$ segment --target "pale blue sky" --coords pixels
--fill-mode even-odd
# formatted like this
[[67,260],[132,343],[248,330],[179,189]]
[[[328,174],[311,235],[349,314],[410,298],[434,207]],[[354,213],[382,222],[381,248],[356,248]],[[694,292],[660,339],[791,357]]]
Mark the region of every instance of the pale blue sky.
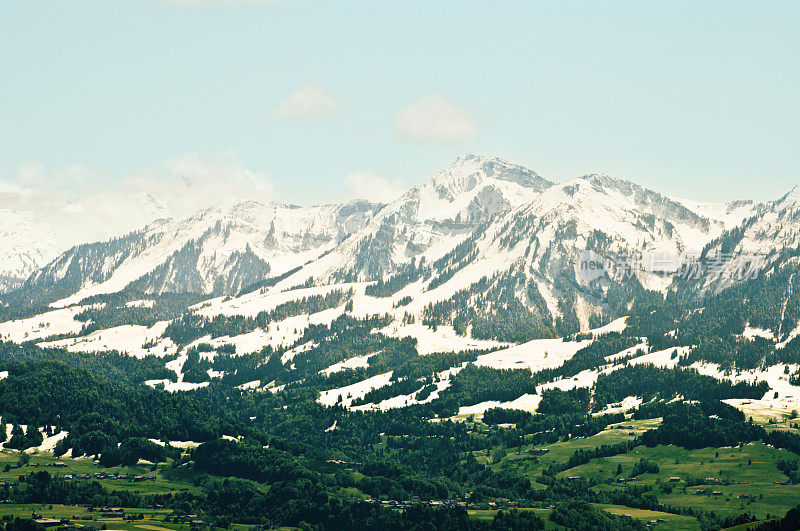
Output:
[[271,179],[277,199],[305,203],[341,200],[353,193],[352,173],[369,170],[400,185],[418,184],[465,152],[496,155],[525,165],[556,181],[600,170],[665,192],[695,199],[774,198],[800,180],[800,1],[646,1],[450,2],[440,1],[366,2],[194,0],[0,0],[0,179],[24,179],[17,167],[35,162],[51,172],[79,163],[111,183],[191,154],[203,160],[221,158]]

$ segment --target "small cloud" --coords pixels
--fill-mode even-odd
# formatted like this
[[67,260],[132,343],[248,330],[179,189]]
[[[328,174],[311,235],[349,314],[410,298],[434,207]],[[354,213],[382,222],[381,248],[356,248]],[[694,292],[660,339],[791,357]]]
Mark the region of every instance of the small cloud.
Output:
[[261,4],[259,3],[270,4],[277,3],[281,0],[167,0],[168,2],[178,4],[218,4],[222,5],[231,4]]
[[311,122],[319,119],[333,116],[338,112],[339,102],[335,97],[321,87],[311,84],[307,84],[291,94],[274,109],[274,117],[295,119],[304,122]]
[[399,136],[405,140],[419,142],[460,143],[469,141],[475,138],[479,133],[478,128],[466,109],[438,94],[433,93],[422,97],[407,106],[398,116],[396,120],[396,129]]
[[406,185],[404,181],[400,179],[391,179],[383,177],[372,170],[360,170],[348,174],[345,181],[345,185],[349,191],[351,198],[365,199],[373,202],[384,203],[389,203],[401,196],[406,190]]

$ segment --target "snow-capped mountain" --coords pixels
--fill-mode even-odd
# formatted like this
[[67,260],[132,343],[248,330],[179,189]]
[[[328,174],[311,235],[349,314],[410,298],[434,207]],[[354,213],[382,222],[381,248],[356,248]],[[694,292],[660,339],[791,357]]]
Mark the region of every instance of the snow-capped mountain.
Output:
[[718,238],[709,243],[704,252],[709,262],[714,261],[715,274],[704,278],[703,287],[718,292],[755,273],[766,268],[788,252],[795,253],[800,246],[800,186],[796,186],[781,198],[759,206],[739,225],[727,231]]
[[30,213],[10,210],[0,210],[0,293],[20,286],[23,280],[30,274],[56,256],[59,250],[52,232],[37,224]]
[[[589,284],[580,278],[577,261],[582,251],[591,248],[608,258],[641,259],[641,254],[678,257],[688,252],[699,253],[708,242],[718,237],[757,207],[751,203],[708,206],[702,203],[685,204],[632,183],[600,174],[588,175],[563,184],[553,184],[530,171],[503,161],[471,155],[463,158],[420,187],[414,188],[376,215],[365,228],[342,243],[339,247],[284,281],[283,287],[310,277],[320,284],[381,279],[397,286],[416,285],[397,293],[414,299],[405,309],[421,314],[432,305],[469,293],[473,303],[479,293],[499,296],[502,284],[514,280],[513,296],[531,308],[546,321],[570,313],[586,328],[591,316],[608,310],[608,291],[620,288],[608,277]],[[633,273],[641,288],[665,291],[673,277],[638,262]]]
[[[614,179],[606,175],[588,175],[569,182],[549,187],[526,203],[503,213],[470,241],[473,251],[460,253],[464,258],[446,264],[441,270],[432,274],[426,304],[436,303],[465,292],[473,298],[480,295],[482,302],[499,307],[513,298],[523,301],[545,321],[567,317],[580,323],[582,329],[588,328],[592,316],[620,312],[633,295],[629,284],[634,281],[643,288],[664,291],[672,281],[672,276],[648,269],[648,264],[636,263],[644,254],[678,256],[688,251],[699,252],[707,242],[723,233],[727,227],[723,221],[706,217],[665,196],[626,181]],[[632,278],[625,275],[584,280],[579,271],[581,253],[590,248],[606,258],[619,260],[632,267]],[[507,297],[500,295],[510,282],[514,285]],[[444,273],[447,278],[444,282],[437,280]],[[458,308],[454,306],[449,310],[458,314]]]
[[144,191],[129,193],[120,192],[82,199],[57,193],[48,194],[45,190],[27,188],[0,181],[0,261],[0,293],[6,288],[19,287],[29,275],[75,245],[103,240],[123,234],[142,227],[157,220],[170,217],[163,200],[151,193]]
[[398,266],[423,257],[428,260],[438,258],[497,216],[511,209],[527,204],[553,184],[532,171],[497,158],[491,158],[471,154],[460,158],[422,185],[413,188],[382,209],[365,228],[347,240],[334,253],[308,268],[314,278],[322,280],[373,280],[394,272]]
[[379,206],[363,201],[355,201],[339,205],[304,207],[274,203],[265,204],[249,201],[230,201],[183,219],[158,221],[141,230],[108,241],[81,245],[67,251],[29,277],[21,290],[49,294],[51,300],[66,299],[60,304],[69,304],[93,295],[112,293],[131,287],[145,293],[183,292],[204,293],[231,293],[271,275],[278,275],[314,259],[333,248],[341,240],[364,226]]
[[532,171],[497,158],[491,158],[470,154],[458,159],[448,168],[439,173],[423,185],[412,189],[387,209],[386,215],[403,210],[409,221],[432,224],[450,222],[456,225],[474,225],[510,208],[528,203],[541,192],[553,184]]
[[[723,233],[727,226],[723,221],[706,217],[663,195],[626,181],[595,173],[547,189],[530,203],[506,213],[485,234],[486,250],[478,252],[477,256],[503,256],[506,267],[524,277],[546,302],[549,313],[556,317],[573,313],[585,330],[591,317],[607,311],[618,312],[631,296],[629,283],[634,282],[646,289],[665,291],[672,281],[671,271],[659,269],[649,258],[662,256],[677,257],[689,252],[699,252],[707,242]],[[586,279],[580,270],[582,253],[591,250],[606,259],[609,275]]]
[[[173,292],[235,295],[243,288],[273,277],[277,292],[301,285],[329,286],[341,283],[375,283],[365,294],[390,299],[392,306],[404,298],[403,310],[431,323],[501,322],[511,308],[543,327],[538,333],[569,332],[619,314],[642,288],[665,292],[673,282],[669,271],[634,263],[633,276],[583,278],[579,271],[581,253],[589,249],[608,259],[640,259],[647,255],[698,253],[706,246],[732,237],[759,218],[768,225],[752,226],[754,243],[779,219],[795,221],[793,194],[767,205],[744,202],[713,204],[674,199],[632,183],[601,174],[587,175],[562,184],[554,184],[532,171],[497,158],[468,155],[384,207],[359,200],[344,204],[307,207],[233,200],[179,220],[158,221],[141,230],[111,240],[74,247],[31,275],[19,292],[46,294],[45,301],[67,306],[94,295],[118,292],[126,288],[150,294]],[[763,244],[774,249],[776,238],[797,237],[796,229],[786,228]]]

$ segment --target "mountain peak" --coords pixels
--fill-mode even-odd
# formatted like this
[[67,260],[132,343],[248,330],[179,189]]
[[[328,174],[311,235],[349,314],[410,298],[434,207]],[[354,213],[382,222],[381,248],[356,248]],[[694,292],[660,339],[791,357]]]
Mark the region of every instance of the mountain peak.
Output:
[[602,187],[609,186],[617,187],[620,185],[624,185],[628,187],[633,186],[637,188],[644,188],[627,180],[614,177],[609,174],[601,172],[586,174],[579,178],[579,180],[588,182]]
[[473,154],[468,154],[458,158],[453,164],[433,177],[425,186],[430,186],[438,191],[440,196],[447,195],[457,195],[471,190],[483,183],[490,181],[505,181],[538,191],[543,190],[553,184],[535,172],[519,165],[514,164],[499,158]]
[[800,206],[800,185],[797,185],[792,188],[782,197],[774,202],[774,204],[778,210],[782,210],[788,208],[795,208]]

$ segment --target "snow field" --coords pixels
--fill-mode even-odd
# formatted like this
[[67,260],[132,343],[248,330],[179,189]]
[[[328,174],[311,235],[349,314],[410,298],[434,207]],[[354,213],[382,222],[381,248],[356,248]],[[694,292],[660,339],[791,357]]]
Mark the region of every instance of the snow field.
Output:
[[366,355],[356,356],[334,364],[318,372],[326,376],[329,376],[334,373],[349,369],[353,370],[358,368],[362,368],[366,369],[369,365],[369,359],[377,353]]
[[353,400],[362,398],[371,390],[391,384],[392,371],[386,373],[380,374],[348,386],[330,390],[322,391],[317,401],[324,406],[331,406],[336,405],[341,396],[340,404],[345,407],[349,407]]
[[[790,376],[800,368],[798,364],[777,364],[764,370],[754,369],[755,370],[724,372],[717,364],[709,363],[693,363],[690,367],[696,369],[702,374],[712,376],[718,379],[726,379],[735,383],[744,381],[751,383],[763,381],[768,383],[770,388],[760,400],[725,400],[729,403],[743,410],[747,410],[758,415],[778,415],[783,413],[787,414],[794,410],[800,411],[800,386],[795,386],[789,383]],[[784,373],[788,367],[789,374]]]
[[593,340],[571,341],[564,341],[560,339],[539,339],[493,352],[478,356],[475,365],[491,367],[497,369],[517,369],[526,368],[534,372],[558,367],[574,356],[577,351],[591,344]]
[[602,410],[592,414],[596,416],[617,413],[623,413],[639,407],[644,402],[640,397],[628,396],[618,403],[614,404],[609,404]]
[[451,382],[450,378],[464,368],[468,364],[465,363],[460,366],[448,369],[437,374],[438,380],[434,382],[436,389],[432,391],[430,395],[422,400],[417,400],[416,397],[417,392],[406,395],[400,395],[386,399],[377,404],[371,403],[347,408],[355,411],[374,410],[386,411],[386,410],[408,406],[416,404],[423,404],[428,403],[438,398],[441,391],[448,388]]
[[78,334],[86,323],[74,320],[75,316],[92,307],[103,307],[103,302],[95,305],[74,306],[50,311],[25,319],[7,321],[0,323],[0,340],[11,341],[18,343],[43,339],[50,336],[62,334]]
[[473,405],[460,407],[458,413],[458,417],[472,415],[481,418],[486,411],[493,408],[518,409],[534,413],[537,409],[541,398],[541,394],[527,394],[527,393],[514,400],[505,402],[495,401],[486,401]]
[[[41,348],[63,348],[71,352],[98,352],[115,350],[137,358],[142,358],[148,355],[163,357],[175,354],[178,348],[170,339],[161,337],[168,325],[168,321],[161,321],[150,327],[135,325],[125,325],[96,331],[84,336],[47,342],[37,343]],[[144,348],[147,343],[154,343],[154,345]]]
[[492,340],[482,340],[472,339],[467,336],[459,336],[451,326],[439,326],[435,332],[430,328],[418,322],[404,325],[399,322],[395,322],[379,331],[385,335],[398,338],[411,337],[417,339],[417,350],[420,355],[425,355],[433,353],[454,351],[458,352],[470,350],[480,350],[508,346],[508,344]]

